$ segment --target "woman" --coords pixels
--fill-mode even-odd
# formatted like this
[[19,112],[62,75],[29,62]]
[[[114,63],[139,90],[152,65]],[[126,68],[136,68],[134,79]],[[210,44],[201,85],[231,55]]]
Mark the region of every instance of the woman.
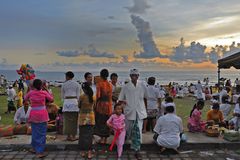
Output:
[[97,83],[97,92],[96,96],[97,100],[96,111],[95,116],[96,114],[96,122],[95,131],[94,129],[95,134],[101,137],[100,142],[102,144],[106,144],[108,138],[110,133],[108,126],[106,124],[107,120],[108,120],[112,113],[112,86],[107,80],[109,73],[107,69],[103,69],[100,73],[101,79],[102,80]]
[[94,108],[95,103],[96,101],[96,97],[93,96],[93,91],[89,84],[86,82],[82,84],[82,89],[84,93],[84,94],[80,96],[80,105],[79,124],[79,145],[80,149],[84,151],[82,154],[83,157],[85,157],[85,151],[87,151],[87,158],[90,159],[92,158],[92,147],[93,131],[95,123]]
[[206,123],[201,120],[201,113],[202,115],[201,110],[202,110],[204,106],[204,102],[203,100],[199,100],[194,106],[192,110],[191,111],[190,116],[188,120],[188,124],[187,126],[190,132],[203,132],[205,129],[205,125]]
[[219,103],[214,103],[211,110],[207,112],[207,121],[209,122],[213,122],[214,124],[218,124],[223,125],[224,123],[224,119],[222,111],[219,110],[220,106],[219,107]]
[[36,79],[33,81],[33,85],[34,89],[28,92],[24,99],[26,100],[24,101],[30,100],[31,106],[32,108],[30,112],[29,121],[31,123],[32,133],[32,140],[31,144],[33,148],[29,152],[36,153],[38,158],[42,158],[46,156],[44,152],[46,142],[47,122],[49,119],[48,114],[45,103],[46,99],[51,102],[53,102],[53,96],[46,91],[42,91],[42,82],[40,79]]

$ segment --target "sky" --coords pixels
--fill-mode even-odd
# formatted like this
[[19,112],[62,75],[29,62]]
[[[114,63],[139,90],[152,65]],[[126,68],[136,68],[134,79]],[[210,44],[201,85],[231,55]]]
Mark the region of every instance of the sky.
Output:
[[203,0],[199,1],[187,0],[78,0],[0,0],[0,69],[15,69],[20,67],[20,65],[26,63],[32,65],[35,70],[52,71],[75,70],[73,71],[99,70],[102,68],[108,68],[112,70],[129,70],[129,68],[138,68],[144,70],[187,69],[216,69],[216,63],[218,59],[236,52],[240,49],[240,4],[238,0]]

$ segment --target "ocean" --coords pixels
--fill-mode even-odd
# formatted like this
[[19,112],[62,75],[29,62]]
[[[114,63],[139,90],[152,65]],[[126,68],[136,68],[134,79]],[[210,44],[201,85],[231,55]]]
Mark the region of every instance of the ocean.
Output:
[[[170,70],[168,71],[146,71],[140,72],[140,80],[145,80],[149,77],[152,76],[156,77],[156,81],[161,85],[165,85],[169,83],[170,82],[176,82],[180,84],[184,84],[185,82],[192,83],[197,83],[197,79],[203,81],[204,78],[208,77],[210,81],[210,84],[214,84],[217,83],[217,71],[210,70],[191,70],[193,71],[182,70],[174,71]],[[64,81],[65,77],[64,72],[54,72],[40,71],[36,71],[35,73],[37,78],[44,79],[45,79],[49,81]],[[221,77],[227,78],[234,82],[235,79],[239,77],[240,78],[238,70],[221,70]],[[9,81],[14,81],[18,79],[20,77],[15,70],[0,70],[0,74],[4,75],[7,79]],[[119,81],[122,82],[129,78],[129,72],[125,71],[126,72],[122,71],[120,72],[116,72],[119,76]],[[84,72],[74,72],[75,74],[75,80],[85,81],[84,80]],[[92,72],[93,75],[99,75],[99,72]]]

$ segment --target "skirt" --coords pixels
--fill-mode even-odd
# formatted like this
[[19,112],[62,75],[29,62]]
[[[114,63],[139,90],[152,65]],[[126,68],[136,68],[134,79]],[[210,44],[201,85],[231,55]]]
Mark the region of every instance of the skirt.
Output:
[[63,130],[65,135],[71,135],[75,136],[77,134],[78,120],[78,112],[64,112],[63,115]]
[[93,136],[94,126],[90,125],[86,125],[82,126],[79,126],[79,140],[78,145],[79,143],[79,149],[85,151],[92,150],[92,142]]
[[109,115],[99,114],[101,113],[96,112],[95,115],[95,124],[94,131],[94,135],[97,135],[101,137],[105,137],[105,138],[109,137],[110,133],[110,130],[106,123],[109,118]]
[[33,148],[36,152],[37,153],[43,153],[45,149],[46,141],[47,124],[48,123],[44,122],[42,123],[31,123],[32,133],[32,140],[31,144]]

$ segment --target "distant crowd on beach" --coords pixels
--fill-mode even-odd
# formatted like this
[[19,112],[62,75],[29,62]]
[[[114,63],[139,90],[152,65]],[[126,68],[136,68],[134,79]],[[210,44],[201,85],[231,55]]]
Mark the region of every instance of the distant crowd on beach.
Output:
[[[157,85],[155,77],[149,77],[146,82],[139,80],[140,72],[137,68],[129,70],[129,79],[119,86],[117,73],[111,73],[106,69],[102,69],[99,76],[93,76],[91,72],[87,72],[83,75],[85,80],[82,84],[74,80],[74,74],[71,70],[65,73],[65,77],[66,81],[61,85],[61,98],[63,102],[63,106],[59,107],[54,103],[54,96],[47,81],[36,79],[29,82],[27,90],[25,92],[24,81],[19,79],[14,85],[9,85],[7,90],[8,100],[8,109],[5,114],[10,114],[13,110],[15,113],[14,121],[16,125],[31,126],[32,139],[30,152],[34,153],[40,158],[45,157],[46,132],[53,130],[60,134],[66,135],[66,141],[74,141],[78,140],[79,147],[82,151],[82,156],[91,159],[94,155],[92,152],[94,135],[99,137],[98,143],[102,145],[106,145],[111,134],[115,135],[109,149],[112,150],[114,145],[117,145],[118,158],[121,158],[124,144],[129,141],[131,143],[131,147],[135,152],[136,159],[142,159],[140,152],[142,140],[142,134],[151,130],[155,133],[153,137],[154,140],[160,147],[162,153],[167,149],[171,149],[177,152],[181,140],[186,140],[183,129],[182,119],[176,115],[177,106],[174,102],[174,98],[183,98],[189,96],[196,98],[196,103],[189,114],[188,124],[187,126],[190,132],[204,132],[208,127],[217,125],[236,130],[238,130],[240,125],[240,82],[237,78],[233,86],[229,79],[224,83],[213,86],[209,86],[209,79],[205,78],[202,85],[200,80],[195,84],[190,84],[186,83],[182,85],[172,82],[167,85]],[[210,100],[212,105],[207,114],[207,121],[203,121],[201,111],[205,104],[205,100]],[[231,104],[235,104],[235,108],[232,116],[230,115]],[[17,109],[15,106],[15,101],[17,101]],[[17,86],[18,92],[14,91]]]

